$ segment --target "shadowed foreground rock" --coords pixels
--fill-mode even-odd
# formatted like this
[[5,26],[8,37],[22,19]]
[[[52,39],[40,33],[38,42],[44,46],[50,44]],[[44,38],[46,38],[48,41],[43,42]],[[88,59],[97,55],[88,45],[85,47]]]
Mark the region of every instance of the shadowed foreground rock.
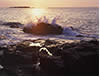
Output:
[[0,47],[0,75],[5,76],[98,76],[99,74],[99,44],[98,40],[82,41],[75,41],[69,40],[64,41],[58,40],[45,40],[39,39],[37,40],[27,40],[22,42],[15,45],[9,45],[2,47]]
[[24,27],[23,31],[27,33],[35,34],[38,35],[42,35],[55,34],[62,34],[63,30],[63,28],[61,26],[55,25],[44,23],[40,23],[35,26],[29,27]]

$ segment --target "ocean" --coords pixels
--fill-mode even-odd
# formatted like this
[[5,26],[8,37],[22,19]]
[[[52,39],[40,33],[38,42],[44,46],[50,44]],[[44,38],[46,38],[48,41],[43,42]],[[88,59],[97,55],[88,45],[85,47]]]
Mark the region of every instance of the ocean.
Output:
[[[73,39],[77,40],[75,39],[81,40],[91,38],[99,38],[99,8],[93,7],[93,8],[88,7],[86,8],[50,8],[46,9],[28,8],[0,8],[0,36],[3,36],[7,38],[0,40],[0,44],[11,43],[17,42],[22,40],[29,39],[45,38],[48,39],[68,39],[75,40]],[[23,24],[25,24],[31,21],[37,21],[35,20],[39,18],[40,17],[46,16],[48,19],[49,23],[51,23],[53,18],[58,17],[56,24],[57,24],[61,25],[64,29],[64,30],[63,34],[59,35],[52,35],[42,36],[38,36],[30,34],[27,34],[22,31],[22,29],[18,28],[11,28],[7,26],[1,24],[1,23],[8,22],[19,22]],[[81,37],[75,37],[76,34],[80,34],[86,36],[85,38]],[[69,27],[73,27],[75,30],[76,31],[72,31],[72,30],[68,32],[69,31],[67,31]]]

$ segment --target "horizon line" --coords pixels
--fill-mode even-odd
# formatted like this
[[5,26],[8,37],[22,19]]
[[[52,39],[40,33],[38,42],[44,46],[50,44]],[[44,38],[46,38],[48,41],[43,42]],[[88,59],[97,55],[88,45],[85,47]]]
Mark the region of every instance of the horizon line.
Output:
[[59,7],[60,6],[56,7],[39,7],[27,6],[8,6],[6,7],[0,7],[1,8],[18,8],[16,7],[22,8],[20,7],[25,8],[23,7],[28,8],[99,8],[99,6],[90,6],[84,7],[86,6],[76,7],[61,7],[63,6]]

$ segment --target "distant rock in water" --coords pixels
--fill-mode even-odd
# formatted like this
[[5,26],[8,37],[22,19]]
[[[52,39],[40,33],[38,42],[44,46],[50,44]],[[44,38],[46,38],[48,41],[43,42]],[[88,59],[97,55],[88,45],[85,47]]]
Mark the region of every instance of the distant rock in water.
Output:
[[24,27],[23,30],[25,33],[29,33],[38,35],[42,35],[55,34],[62,34],[63,30],[64,29],[60,26],[55,24],[55,25],[50,24],[42,22],[40,23],[38,23],[35,27],[34,25],[31,27],[27,27],[29,26]]
[[32,8],[28,6],[16,6],[14,7],[9,7],[12,8]]
[[12,28],[18,28],[22,26],[24,24],[22,24],[18,22],[6,22],[1,25],[7,25],[11,27]]

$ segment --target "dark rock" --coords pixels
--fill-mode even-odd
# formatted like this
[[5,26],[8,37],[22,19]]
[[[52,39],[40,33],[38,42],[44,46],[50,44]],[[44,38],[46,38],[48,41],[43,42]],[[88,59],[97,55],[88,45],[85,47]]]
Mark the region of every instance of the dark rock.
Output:
[[93,76],[91,75],[95,76],[98,75],[98,71],[99,65],[98,66],[99,58],[99,52],[98,54],[99,50],[98,49],[99,45],[97,43],[97,45],[93,42],[91,42],[94,40],[90,40],[92,41],[87,42],[86,41],[78,43],[77,45],[72,48],[67,49],[67,47],[63,52],[62,60],[64,60],[65,69],[63,69],[69,73],[65,75],[73,75],[77,76],[75,75],[82,76],[86,76],[84,75],[89,76]]
[[99,45],[99,44],[98,40],[95,39],[88,42],[94,44]]
[[29,6],[15,6],[13,7],[8,7],[11,8],[32,8]]
[[17,76],[17,74],[15,72],[5,68],[1,70],[0,71],[0,76]]
[[98,55],[94,55],[82,56],[78,58],[77,56],[77,58],[71,54],[66,54],[63,56],[64,64],[64,68],[65,66],[64,71],[67,72],[65,75],[78,76],[93,76],[91,75],[96,76],[98,75],[98,69],[99,71],[98,67],[99,69],[98,60],[99,62],[98,58],[99,60]]
[[63,52],[61,51],[63,50],[56,46],[54,47],[48,47],[48,50],[55,56],[61,56]]
[[1,25],[7,25],[11,27],[12,28],[18,28],[22,26],[24,24],[22,24],[18,22],[6,22]]
[[[4,66],[8,66],[7,67],[11,66],[15,66],[29,62],[30,61],[26,59],[22,56],[14,54],[5,54],[2,58],[1,64]],[[26,61],[25,62],[25,60],[26,60]]]
[[38,35],[42,35],[55,34],[61,34],[63,32],[63,28],[61,26],[57,26],[50,24],[44,23],[40,23],[35,26],[29,27],[24,27],[23,31],[27,33],[35,34]]
[[19,26],[17,25],[12,25],[9,27],[14,28],[19,28]]
[[76,35],[76,37],[85,37],[82,35]]
[[97,76],[98,75],[99,67],[98,68],[99,64],[99,55],[95,54],[92,55],[84,56],[83,56],[79,58],[73,66],[72,71],[74,72],[75,70],[76,75],[82,75],[87,76],[85,75],[90,76]]
[[48,57],[44,56],[46,57],[41,57],[40,60],[40,66],[43,71],[44,71],[47,76],[59,76],[63,75],[64,71],[63,73],[63,64],[61,59],[57,57]]
[[47,39],[46,41],[45,39],[45,45],[49,45],[56,44],[58,43],[53,40],[51,40]]
[[86,76],[98,76],[99,72],[99,41],[97,40],[83,41],[70,43],[66,42],[60,43],[60,41],[51,40],[47,40],[39,39],[37,40],[30,40],[24,41],[14,45],[8,45],[4,47],[0,47],[0,53],[1,51],[0,60],[0,65],[1,65],[5,68],[1,69],[0,70],[0,75],[7,76],[5,75],[16,76],[14,75],[23,76]]
[[46,48],[44,47],[39,50],[39,54],[51,56],[53,56],[53,54]]

